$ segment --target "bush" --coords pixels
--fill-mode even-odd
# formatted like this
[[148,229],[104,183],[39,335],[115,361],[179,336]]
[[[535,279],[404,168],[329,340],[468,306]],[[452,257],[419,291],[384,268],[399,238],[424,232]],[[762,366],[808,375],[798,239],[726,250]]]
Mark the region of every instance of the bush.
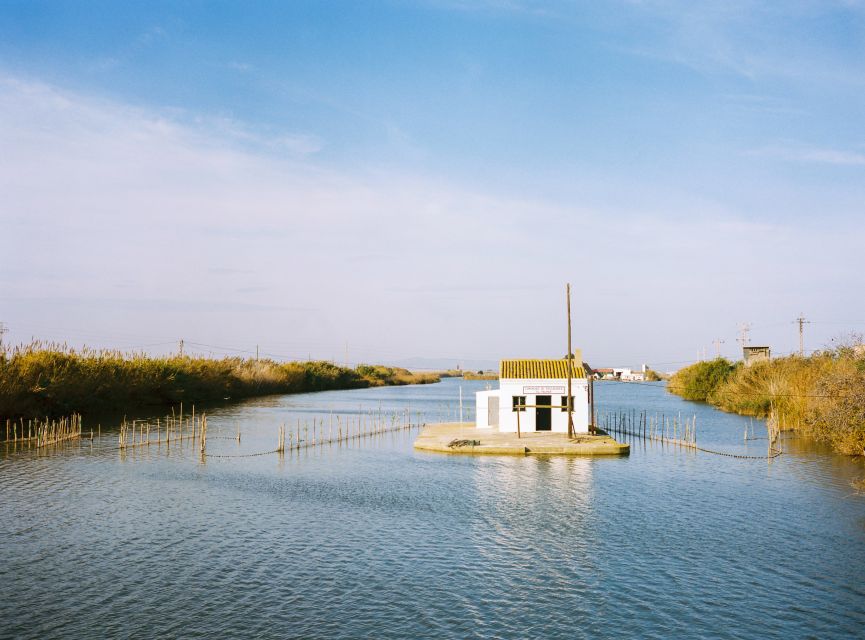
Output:
[[668,380],[671,377],[666,374],[656,371],[652,369],[647,369],[645,376],[645,381],[649,381],[652,382]]
[[853,366],[833,376],[819,380],[815,387],[816,393],[804,421],[805,432],[832,445],[835,450],[850,455],[865,455],[865,374],[861,367]]
[[730,375],[737,367],[727,360],[722,358],[709,361],[702,361],[676,372],[671,378],[667,389],[689,400],[702,401],[708,401],[722,383],[726,381]]
[[816,353],[809,357],[790,356],[757,363],[749,367],[720,360],[698,363],[682,370],[673,376],[668,387],[670,391],[688,399],[707,401],[723,410],[764,418],[773,416],[782,430],[794,430],[828,443],[839,453],[865,455],[865,352],[860,348],[842,346],[835,349]]

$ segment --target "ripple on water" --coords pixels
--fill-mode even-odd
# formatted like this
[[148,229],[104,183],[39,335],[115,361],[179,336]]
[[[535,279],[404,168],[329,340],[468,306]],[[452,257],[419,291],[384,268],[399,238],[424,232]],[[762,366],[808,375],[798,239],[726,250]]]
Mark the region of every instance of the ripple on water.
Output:
[[[78,447],[48,458],[24,454],[0,461],[0,605],[3,637],[485,638],[715,638],[858,637],[864,624],[865,504],[850,497],[837,461],[802,453],[770,463],[737,461],[651,446],[635,446],[629,459],[456,458],[412,452],[410,433],[377,440],[285,456],[200,461],[188,451],[150,452],[122,457],[108,446]],[[211,430],[233,432],[236,420],[245,420],[244,446],[272,443],[272,417],[287,409],[279,398],[247,405],[211,417]],[[718,445],[742,445],[738,417],[699,411],[704,436]],[[388,390],[389,402],[407,401],[421,407],[426,389]],[[669,414],[697,410],[675,398],[660,398]],[[429,388],[437,401],[456,386]],[[369,389],[349,399],[383,397]]]

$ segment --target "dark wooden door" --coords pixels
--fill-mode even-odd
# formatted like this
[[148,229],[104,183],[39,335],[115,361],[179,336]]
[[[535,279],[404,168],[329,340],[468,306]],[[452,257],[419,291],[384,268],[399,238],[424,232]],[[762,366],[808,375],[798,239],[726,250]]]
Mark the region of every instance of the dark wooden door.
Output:
[[551,396],[546,395],[542,396],[538,395],[535,404],[539,406],[536,407],[536,431],[551,431]]

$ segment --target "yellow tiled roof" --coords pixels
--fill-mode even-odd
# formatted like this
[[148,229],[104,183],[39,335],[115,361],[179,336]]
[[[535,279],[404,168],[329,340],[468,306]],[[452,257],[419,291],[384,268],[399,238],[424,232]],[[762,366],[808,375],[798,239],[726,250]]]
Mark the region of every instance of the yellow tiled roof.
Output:
[[585,378],[586,374],[581,362],[574,362],[574,360],[556,359],[517,359],[513,360],[502,360],[500,364],[500,378],[505,379],[564,379],[568,377],[566,362],[572,363],[571,369],[573,378]]

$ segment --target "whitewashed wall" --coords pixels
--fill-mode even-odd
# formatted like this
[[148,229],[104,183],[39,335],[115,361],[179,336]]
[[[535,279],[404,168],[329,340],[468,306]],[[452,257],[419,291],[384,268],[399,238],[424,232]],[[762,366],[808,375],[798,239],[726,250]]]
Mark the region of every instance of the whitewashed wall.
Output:
[[488,419],[489,403],[491,397],[497,397],[499,393],[499,390],[486,390],[482,391],[476,392],[476,426],[479,428],[490,428],[491,426]]
[[[501,379],[500,384],[500,405],[499,432],[517,432],[517,413],[512,410],[513,396],[526,396],[526,404],[531,405],[537,404],[536,400],[538,395],[551,395],[551,405],[561,405],[561,397],[566,395],[567,379]],[[574,398],[573,417],[574,425],[576,433],[587,433],[589,423],[588,382],[584,379],[572,380],[572,394]],[[567,432],[567,412],[559,409],[551,409],[551,425],[554,432]],[[520,416],[520,430],[526,432],[535,431],[535,409],[527,408]]]

